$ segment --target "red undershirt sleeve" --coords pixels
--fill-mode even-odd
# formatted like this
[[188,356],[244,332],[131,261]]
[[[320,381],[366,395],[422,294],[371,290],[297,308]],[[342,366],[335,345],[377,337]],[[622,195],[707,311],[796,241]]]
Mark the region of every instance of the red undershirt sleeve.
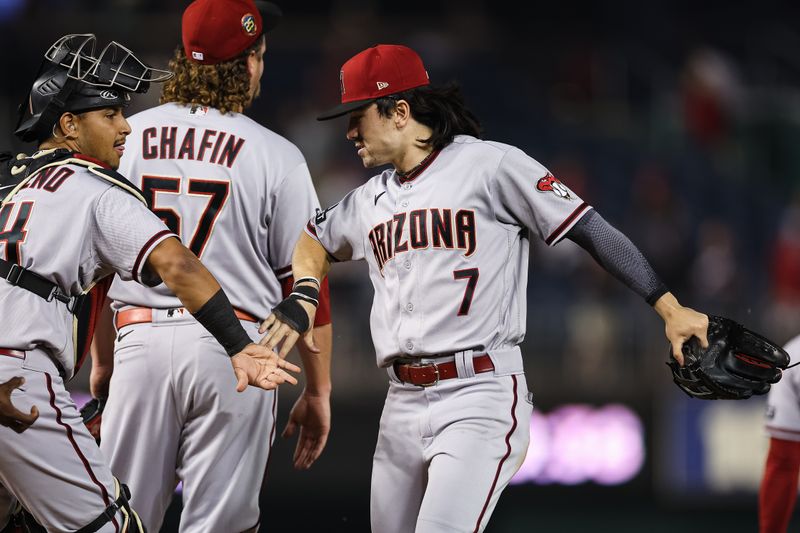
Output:
[[790,441],[772,437],[770,441],[770,445],[759,495],[759,533],[785,533],[787,529],[794,508],[798,493],[798,476],[800,472],[800,441]]
[[[326,325],[331,323],[330,295],[328,279],[326,276],[322,281],[320,289],[319,300],[319,305],[316,312],[314,323],[314,327]],[[294,279],[291,275],[281,280],[283,298],[286,298],[292,291]]]

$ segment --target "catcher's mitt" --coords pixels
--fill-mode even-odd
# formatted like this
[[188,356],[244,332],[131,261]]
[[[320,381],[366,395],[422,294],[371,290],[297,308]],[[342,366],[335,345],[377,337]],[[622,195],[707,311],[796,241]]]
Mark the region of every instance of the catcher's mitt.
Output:
[[709,345],[708,349],[702,349],[696,336],[685,342],[682,348],[685,366],[681,367],[671,354],[668,364],[676,384],[691,397],[703,399],[746,399],[753,395],[761,395],[768,392],[772,384],[780,381],[783,370],[789,365],[790,359],[786,351],[766,338],[725,317],[709,315],[709,322],[707,334]]
[[93,398],[81,408],[80,413],[84,423],[93,437],[94,437],[98,444],[100,443],[100,432],[102,415],[106,402],[105,398]]

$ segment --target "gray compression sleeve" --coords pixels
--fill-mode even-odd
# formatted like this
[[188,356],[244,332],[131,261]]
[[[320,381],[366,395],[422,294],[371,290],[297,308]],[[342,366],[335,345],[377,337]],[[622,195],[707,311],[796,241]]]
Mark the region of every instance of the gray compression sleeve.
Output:
[[565,236],[589,252],[592,256],[602,267],[632,290],[641,296],[652,306],[668,289],[658,277],[644,256],[627,237],[608,223],[596,211],[592,210],[574,225]]

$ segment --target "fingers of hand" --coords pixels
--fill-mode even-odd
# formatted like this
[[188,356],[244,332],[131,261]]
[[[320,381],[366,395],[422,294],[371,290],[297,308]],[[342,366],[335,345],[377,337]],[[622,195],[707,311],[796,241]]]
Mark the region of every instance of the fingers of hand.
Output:
[[19,387],[25,383],[25,379],[22,377],[17,376],[12,378],[7,382],[7,384],[10,388],[14,389]]
[[299,469],[309,469],[312,465],[319,457],[325,444],[325,438],[323,437],[305,439],[302,449],[296,454],[295,461],[295,467]]
[[247,372],[243,369],[238,367],[234,367],[234,371],[237,379],[237,385],[236,390],[239,392],[243,392],[247,388],[248,384],[248,376]]
[[278,367],[290,371],[300,373],[302,368],[284,359],[277,359],[276,363]]
[[289,421],[291,422],[288,422],[284,429],[282,433],[282,438],[289,438],[293,436],[296,430],[296,425],[293,421]]
[[261,334],[265,333],[270,326],[275,322],[276,318],[275,314],[270,314],[261,324],[259,327],[259,333]]
[[265,336],[259,343],[269,349],[275,348],[289,333],[293,331],[289,326],[278,321],[277,321]]
[[9,427],[18,433],[22,433],[23,432],[30,427],[31,424],[19,422],[20,421],[14,421]]
[[281,369],[277,369],[269,374],[267,377],[268,380],[273,382],[277,384],[289,383],[293,385],[297,385],[297,380],[295,377]]
[[313,353],[320,353],[320,350],[315,344],[313,336],[313,329],[304,335],[304,341],[309,351]]
[[289,330],[288,334],[286,335],[286,339],[280,349],[279,356],[283,359],[285,358],[300,336],[298,333],[293,330]]
[[682,342],[677,343],[673,343],[673,355],[676,360],[680,366],[684,366],[684,360],[682,350],[681,351]]

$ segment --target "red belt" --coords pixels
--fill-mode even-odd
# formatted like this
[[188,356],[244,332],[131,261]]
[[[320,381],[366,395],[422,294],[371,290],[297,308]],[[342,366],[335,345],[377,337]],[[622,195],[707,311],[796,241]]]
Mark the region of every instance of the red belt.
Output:
[[[153,309],[144,307],[137,307],[119,311],[116,315],[116,329],[119,330],[124,327],[129,325],[143,323],[149,323],[153,321],[152,317]],[[236,317],[241,320],[253,322],[259,322],[259,320],[250,314],[238,309],[234,309]],[[185,312],[189,312],[183,308],[175,308]]]
[[12,349],[8,348],[0,348],[0,356],[7,356],[22,359],[26,359],[26,352]]
[[[434,385],[440,381],[457,377],[458,373],[455,361],[450,361],[442,363],[401,363],[397,361],[392,365],[398,378],[403,382],[425,387]],[[490,357],[488,354],[473,356],[473,366],[476,374],[487,372],[494,370],[494,366]]]

